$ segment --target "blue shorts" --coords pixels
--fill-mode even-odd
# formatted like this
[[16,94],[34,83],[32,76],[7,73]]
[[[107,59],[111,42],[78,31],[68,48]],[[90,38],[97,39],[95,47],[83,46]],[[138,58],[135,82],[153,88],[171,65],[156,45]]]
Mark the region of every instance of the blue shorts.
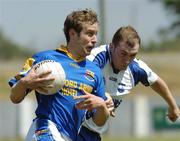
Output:
[[95,132],[94,132],[83,126],[82,126],[79,134],[77,138],[77,141],[101,141],[101,138],[99,133]]

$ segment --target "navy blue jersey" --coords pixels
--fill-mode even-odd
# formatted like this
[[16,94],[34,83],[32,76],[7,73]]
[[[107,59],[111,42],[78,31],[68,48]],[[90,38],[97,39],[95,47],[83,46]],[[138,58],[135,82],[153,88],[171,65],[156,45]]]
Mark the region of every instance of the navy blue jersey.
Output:
[[[42,52],[35,54],[32,58],[28,58],[23,68],[18,75],[12,78],[9,82],[10,86],[12,86],[17,83],[20,78],[25,76],[32,67],[34,65],[44,60],[53,60],[60,63],[64,69],[66,74],[66,80],[63,88],[59,90],[56,94],[52,95],[43,95],[35,91],[37,100],[38,106],[35,113],[36,113],[37,117],[41,118],[45,118],[50,120],[55,123],[59,131],[63,133],[69,137],[73,140],[75,140],[77,136],[78,131],[84,118],[86,110],[80,110],[75,107],[76,101],[72,97],[78,95],[83,95],[82,89],[88,92],[96,95],[106,100],[103,78],[100,70],[95,64],[90,61],[85,59],[81,60],[76,60],[72,58],[65,47],[55,50],[50,50]],[[29,91],[27,89],[27,94]]]

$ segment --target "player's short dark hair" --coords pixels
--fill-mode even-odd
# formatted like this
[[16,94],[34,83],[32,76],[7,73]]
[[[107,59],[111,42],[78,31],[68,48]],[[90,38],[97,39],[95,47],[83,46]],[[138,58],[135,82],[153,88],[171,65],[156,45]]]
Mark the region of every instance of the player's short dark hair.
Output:
[[69,31],[70,29],[74,29],[79,35],[82,29],[83,29],[83,25],[86,23],[91,24],[98,23],[98,20],[96,12],[90,9],[83,9],[85,10],[80,10],[74,11],[66,17],[66,19],[64,23],[64,32],[66,39],[67,43],[68,43],[70,39],[69,35]]
[[127,43],[131,46],[133,46],[137,43],[139,43],[140,46],[141,40],[136,30],[131,26],[125,26],[120,28],[119,28],[114,35],[112,41],[113,44],[116,45],[121,41],[123,41]]

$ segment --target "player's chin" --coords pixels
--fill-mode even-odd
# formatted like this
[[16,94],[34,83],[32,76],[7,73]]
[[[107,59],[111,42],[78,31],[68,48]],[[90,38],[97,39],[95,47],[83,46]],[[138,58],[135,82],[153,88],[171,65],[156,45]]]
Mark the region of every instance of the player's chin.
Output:
[[127,66],[121,66],[117,68],[120,70],[126,70],[127,68]]
[[92,50],[94,47],[95,46],[88,46],[86,49],[87,54],[90,54]]
[[89,55],[90,55],[92,49],[90,50],[86,50],[85,52],[86,56]]

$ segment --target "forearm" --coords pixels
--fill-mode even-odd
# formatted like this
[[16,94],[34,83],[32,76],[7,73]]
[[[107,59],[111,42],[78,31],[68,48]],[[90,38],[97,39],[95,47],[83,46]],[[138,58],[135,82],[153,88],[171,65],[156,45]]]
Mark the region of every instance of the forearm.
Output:
[[169,106],[169,107],[173,108],[177,108],[177,105],[175,100],[168,87],[166,83],[160,78],[158,78],[157,82],[156,82],[151,86],[153,90],[154,90],[166,101]]
[[107,108],[105,103],[100,107],[96,108],[96,112],[93,117],[93,119],[94,123],[98,126],[103,126],[107,120],[110,115],[108,108]]
[[164,89],[164,93],[162,90],[162,95],[161,95],[165,100],[168,104],[170,106],[168,107],[175,109],[173,108],[178,108],[178,107],[174,98],[169,90],[170,89],[166,89],[165,91]]
[[21,81],[20,79],[18,83],[17,81],[17,84],[12,87],[11,91],[10,98],[13,103],[19,103],[23,100],[26,95],[26,91],[27,89],[24,84],[23,80],[21,78]]
[[82,100],[76,104],[76,108],[81,109],[86,109],[91,110],[95,109],[96,111],[93,115],[92,120],[93,118],[93,122],[98,126],[100,126],[104,125],[110,115],[110,113],[106,105],[106,102],[102,98],[89,93],[85,91],[84,90],[84,95],[76,96],[73,98],[77,100],[80,99]]

